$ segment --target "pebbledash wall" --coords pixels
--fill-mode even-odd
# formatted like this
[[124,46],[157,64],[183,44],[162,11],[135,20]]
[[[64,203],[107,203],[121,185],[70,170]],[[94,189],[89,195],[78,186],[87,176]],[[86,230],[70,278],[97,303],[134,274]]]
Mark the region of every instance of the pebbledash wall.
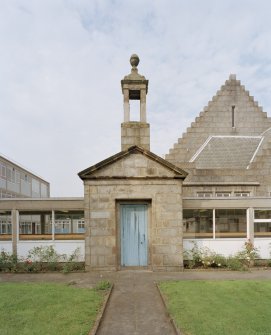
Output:
[[[183,266],[183,251],[193,247],[193,242],[227,256],[240,250],[249,238],[259,250],[262,259],[270,258],[271,229],[271,120],[240,82],[232,74],[222,87],[163,159],[150,151],[150,126],[147,122],[146,105],[146,96],[148,92],[148,80],[138,73],[139,56],[132,55],[130,61],[132,66],[131,73],[121,81],[124,104],[124,121],[121,125],[121,151],[99,163],[86,169],[78,174],[84,183],[84,198],[38,199],[6,199],[0,201],[0,248],[25,256],[34,245],[54,245],[59,252],[72,253],[78,246],[89,270],[119,270],[125,268],[148,268],[154,270],[179,271]],[[130,100],[140,100],[140,121],[130,120]]]

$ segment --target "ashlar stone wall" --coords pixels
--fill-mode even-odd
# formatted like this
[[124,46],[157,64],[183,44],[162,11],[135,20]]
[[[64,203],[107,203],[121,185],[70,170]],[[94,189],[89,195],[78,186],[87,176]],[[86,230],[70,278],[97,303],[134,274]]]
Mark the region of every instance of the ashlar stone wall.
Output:
[[148,264],[151,269],[156,270],[172,270],[177,271],[181,269],[183,265],[182,251],[182,209],[181,184],[179,180],[124,180],[120,181],[112,180],[104,181],[87,181],[85,185],[85,196],[86,252],[86,265],[88,269],[112,270],[116,270],[120,268],[120,239],[118,205],[121,203],[131,203],[140,202],[149,204],[148,223]]
[[90,270],[120,270],[120,230],[119,207],[120,203],[145,203],[149,204],[148,217],[148,267],[153,270],[177,271],[183,268],[182,221],[182,178],[177,177],[175,172],[152,160],[140,154],[132,154],[125,158],[114,162],[92,174],[84,180],[85,194],[84,198],[86,234],[85,241],[86,267]]
[[[254,99],[241,83],[240,81],[236,79],[235,75],[231,75],[230,77],[199,115],[187,130],[173,147],[166,156],[166,159],[175,165],[185,167],[184,163],[188,162],[210,135],[227,135],[244,136],[248,135],[250,136],[261,135],[263,132],[271,127],[271,120]],[[233,127],[232,110],[234,106],[234,125]]]
[[[239,191],[249,192],[251,196],[264,196],[269,197],[271,193],[271,120],[254,99],[241,83],[233,74],[229,78],[182,136],[174,145],[166,156],[166,160],[187,170],[189,174],[184,183],[183,197],[193,197],[197,196],[197,192],[208,192],[212,190],[214,194],[220,191],[229,191],[233,193]],[[248,162],[247,167],[237,169],[238,165],[233,168],[229,168],[223,167],[215,169],[211,168],[201,168],[197,167],[193,158],[194,156],[210,136],[260,136],[263,140],[252,160]]]

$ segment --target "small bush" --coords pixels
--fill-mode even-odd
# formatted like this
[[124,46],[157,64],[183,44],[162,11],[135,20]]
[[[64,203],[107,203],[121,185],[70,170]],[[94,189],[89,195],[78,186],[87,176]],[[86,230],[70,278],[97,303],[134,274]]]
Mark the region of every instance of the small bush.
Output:
[[16,255],[11,254],[7,252],[2,249],[2,250],[0,254],[0,271],[7,272],[16,272],[17,269],[18,259]]
[[202,251],[198,246],[196,242],[191,242],[193,245],[192,249],[184,251],[184,257],[187,262],[188,267],[191,268],[195,268],[201,266],[202,266]]
[[218,254],[215,252],[206,247],[198,247],[197,243],[195,242],[190,242],[193,243],[193,248],[190,250],[184,252],[184,256],[186,260],[186,262],[189,268],[194,268],[201,267],[205,268],[214,267],[212,268],[226,267],[227,261],[226,263],[226,258],[222,255]]
[[[189,268],[196,268],[200,267],[205,268],[219,268],[226,267],[232,270],[246,270],[255,264],[255,262],[259,257],[258,249],[256,248],[250,240],[245,242],[242,250],[231,256],[227,258],[213,251],[206,247],[199,247],[196,242],[190,242],[194,244],[193,245],[192,249],[184,252],[184,255],[186,263]],[[271,261],[269,264],[271,265]]]
[[62,255],[63,259],[65,263],[63,265],[63,270],[62,268],[63,273],[68,273],[74,271],[82,270],[82,264],[83,263],[79,262],[80,256],[79,251],[80,253],[80,249],[78,248],[76,248],[72,254],[68,257],[66,255]]
[[235,255],[236,259],[237,257],[243,265],[243,267],[248,269],[249,268],[253,266],[255,262],[255,259],[259,258],[259,255],[258,250],[250,240],[248,240],[244,245],[242,250]]
[[56,271],[62,271],[66,273],[73,271],[84,270],[84,262],[79,262],[80,256],[80,250],[78,247],[70,256],[64,255],[66,254],[61,255],[57,253],[53,246],[42,246],[40,247],[35,247],[29,251],[27,258],[22,258],[18,259],[15,255],[9,253],[2,250],[0,254],[0,271],[7,272],[33,272]]
[[109,281],[103,280],[105,281],[100,281],[95,287],[95,289],[99,291],[103,291],[107,290],[111,287],[111,283]]
[[246,269],[241,261],[238,257],[234,256],[230,256],[229,258],[228,256],[227,263],[227,268],[231,269],[229,270],[237,271],[241,271]]

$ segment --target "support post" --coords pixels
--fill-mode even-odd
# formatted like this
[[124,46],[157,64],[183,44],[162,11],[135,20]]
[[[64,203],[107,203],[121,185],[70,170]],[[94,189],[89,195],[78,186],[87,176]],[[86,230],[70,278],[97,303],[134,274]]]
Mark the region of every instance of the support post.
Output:
[[252,208],[248,208],[247,211],[247,237],[253,244],[254,242],[254,209]]
[[128,89],[124,89],[123,91],[124,99],[124,122],[129,122],[130,120],[130,112],[129,95],[129,91]]
[[52,210],[52,239],[54,242],[55,238],[55,212],[56,211]]
[[19,214],[18,210],[14,209],[11,212],[12,233],[12,253],[17,256],[17,250],[19,238]]
[[146,91],[145,89],[141,89],[140,92],[140,122],[146,123],[147,122],[146,117]]

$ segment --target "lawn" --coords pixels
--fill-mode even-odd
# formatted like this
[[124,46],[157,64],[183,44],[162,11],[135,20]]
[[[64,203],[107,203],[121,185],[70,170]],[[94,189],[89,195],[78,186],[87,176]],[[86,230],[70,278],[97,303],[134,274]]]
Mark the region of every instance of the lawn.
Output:
[[271,335],[271,281],[250,281],[189,281],[167,282],[160,283],[159,287],[162,293],[165,298],[169,313],[174,319],[179,329],[181,329],[184,335]]
[[0,334],[3,335],[53,335],[57,334],[62,335],[87,335],[94,323],[103,300],[103,294],[93,289],[79,288],[62,284],[51,284],[41,283],[37,284],[29,283],[0,283]]

